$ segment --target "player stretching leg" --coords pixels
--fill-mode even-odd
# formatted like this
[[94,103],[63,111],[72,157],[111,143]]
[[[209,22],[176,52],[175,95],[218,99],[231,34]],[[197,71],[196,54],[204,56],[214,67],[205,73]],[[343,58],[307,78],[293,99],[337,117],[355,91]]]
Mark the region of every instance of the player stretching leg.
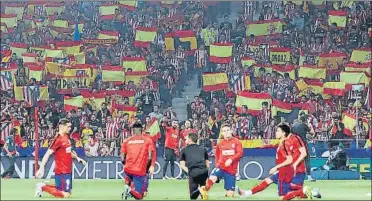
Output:
[[221,128],[224,139],[217,144],[216,151],[216,166],[212,171],[210,176],[206,183],[206,186],[200,188],[200,192],[203,198],[203,199],[207,199],[207,193],[216,182],[223,178],[224,180],[224,187],[226,191],[226,196],[233,197],[235,189],[236,178],[235,176],[237,172],[238,164],[243,154],[242,145],[240,141],[232,136],[233,131],[230,125],[224,124]]
[[[240,195],[246,198],[251,195],[259,192],[267,188],[270,184],[275,183],[278,185],[278,193],[281,199],[288,199],[288,197],[284,197],[291,191],[291,182],[293,178],[294,174],[293,163],[293,157],[289,151],[290,149],[289,144],[286,140],[290,133],[290,129],[288,125],[283,124],[278,126],[276,133],[276,138],[280,139],[280,143],[276,155],[276,161],[277,165],[271,169],[269,173],[271,176],[267,178],[262,182],[258,185],[251,189],[252,190],[245,191],[238,189]],[[311,189],[307,187],[301,188],[302,189],[298,189],[298,194],[296,194],[296,197],[308,197],[310,200],[312,197],[310,190]]]
[[61,119],[58,124],[59,126],[59,130],[58,134],[54,139],[46,153],[43,158],[41,163],[40,168],[36,173],[36,177],[39,178],[43,177],[44,173],[44,168],[50,157],[54,152],[55,158],[55,185],[47,185],[41,182],[36,184],[35,197],[42,197],[42,192],[46,192],[58,198],[66,198],[71,195],[72,185],[72,158],[76,159],[84,165],[86,165],[85,161],[77,156],[76,153],[71,150],[71,143],[69,135],[71,128],[71,123],[66,119]]
[[[154,145],[151,139],[146,136],[142,135],[142,125],[139,123],[135,123],[132,128],[133,136],[127,139],[123,142],[121,151],[123,164],[125,164],[124,171],[126,175],[125,180],[125,190],[122,195],[123,199],[127,199],[129,195],[130,195],[136,199],[143,199],[143,198],[147,176],[146,178],[148,160],[151,154],[151,165],[149,169],[149,175],[152,175],[154,171],[154,167],[156,160],[156,153]],[[130,188],[133,182],[134,188]]]

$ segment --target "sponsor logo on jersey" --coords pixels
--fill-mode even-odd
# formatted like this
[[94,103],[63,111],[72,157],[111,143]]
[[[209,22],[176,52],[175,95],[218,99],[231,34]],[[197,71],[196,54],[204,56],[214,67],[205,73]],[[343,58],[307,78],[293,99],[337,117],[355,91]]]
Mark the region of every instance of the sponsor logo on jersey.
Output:
[[222,150],[222,155],[227,156],[235,155],[235,150],[231,150],[233,149],[229,150]]
[[143,140],[131,140],[127,143],[130,144],[144,144],[145,141]]

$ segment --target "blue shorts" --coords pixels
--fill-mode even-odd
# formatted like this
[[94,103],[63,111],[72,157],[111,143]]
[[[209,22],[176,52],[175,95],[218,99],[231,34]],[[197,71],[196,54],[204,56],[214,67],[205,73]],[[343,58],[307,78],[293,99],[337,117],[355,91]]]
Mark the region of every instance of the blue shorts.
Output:
[[219,179],[217,180],[224,179],[224,189],[230,191],[228,190],[234,191],[235,189],[236,179],[235,175],[233,175],[219,168],[214,168],[211,173],[210,175],[213,176],[215,176]]
[[127,174],[126,172],[127,177],[134,183],[134,188],[135,188],[134,190],[141,194],[143,194],[145,190],[147,181],[147,177],[146,175],[142,176],[138,176],[130,174]]
[[72,175],[71,173],[69,174],[63,174],[55,175],[55,184],[58,190],[65,192],[71,193],[72,187]]
[[303,186],[305,178],[305,173],[296,173],[296,174],[293,178],[291,183],[298,185]]
[[273,183],[277,184],[278,188],[278,194],[279,196],[283,196],[285,195],[291,191],[290,188],[290,184],[289,182],[281,181],[279,179],[279,174],[278,172],[274,174],[269,177],[273,182]]

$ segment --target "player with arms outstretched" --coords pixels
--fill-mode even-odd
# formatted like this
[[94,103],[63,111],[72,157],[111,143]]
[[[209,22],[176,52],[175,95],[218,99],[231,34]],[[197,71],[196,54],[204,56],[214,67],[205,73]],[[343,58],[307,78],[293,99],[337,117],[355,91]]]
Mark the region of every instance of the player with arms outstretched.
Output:
[[223,124],[221,128],[222,129],[223,139],[217,144],[216,151],[215,167],[212,171],[210,176],[206,183],[205,188],[204,186],[199,189],[203,199],[207,199],[208,196],[207,193],[216,182],[223,178],[224,180],[224,187],[226,191],[226,196],[233,197],[235,189],[236,177],[237,170],[239,162],[243,154],[242,143],[237,139],[232,136],[233,132],[232,127],[228,124]]
[[[133,136],[127,139],[123,142],[121,150],[122,154],[122,161],[125,166],[124,171],[126,175],[125,180],[125,190],[122,195],[124,199],[127,199],[130,195],[136,199],[143,199],[144,193],[146,187],[147,177],[147,171],[149,176],[153,174],[156,160],[156,154],[154,145],[152,140],[148,136],[142,135],[142,125],[139,123],[135,123],[132,128]],[[149,158],[151,158],[151,166],[147,169]],[[130,188],[132,183],[134,184],[134,188]]]
[[65,119],[61,119],[58,124],[59,128],[58,134],[55,137],[49,148],[43,158],[39,169],[36,173],[36,177],[39,178],[43,177],[44,173],[44,168],[50,157],[54,152],[55,158],[55,185],[48,185],[41,182],[36,184],[35,197],[42,197],[42,192],[46,192],[58,198],[66,198],[71,195],[72,185],[72,160],[73,158],[85,165],[87,164],[83,159],[79,158],[76,153],[72,150],[70,138],[69,134],[71,130],[71,124],[69,120]]

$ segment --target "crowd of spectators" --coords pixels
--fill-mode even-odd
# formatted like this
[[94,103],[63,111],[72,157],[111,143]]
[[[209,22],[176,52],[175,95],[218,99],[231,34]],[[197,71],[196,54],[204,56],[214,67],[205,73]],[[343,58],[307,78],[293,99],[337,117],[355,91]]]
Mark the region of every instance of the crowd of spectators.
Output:
[[[296,4],[290,1],[282,2],[256,2],[252,1],[240,2],[241,10],[236,13],[230,13],[231,2],[223,2],[185,1],[168,5],[157,2],[139,2],[135,10],[120,7],[115,12],[115,16],[109,20],[102,19],[99,13],[100,2],[80,1],[66,1],[64,11],[56,16],[56,19],[85,22],[81,33],[81,39],[95,39],[101,30],[116,31],[120,33],[118,43],[109,45],[97,45],[97,51],[93,53],[88,46],[83,46],[86,53],[85,63],[98,65],[98,74],[91,86],[91,91],[108,90],[125,90],[136,91],[136,97],[132,104],[128,97],[121,99],[117,97],[116,101],[129,106],[136,106],[137,114],[132,117],[127,113],[114,116],[108,99],[99,109],[87,104],[80,108],[65,113],[62,94],[58,94],[57,79],[45,76],[41,82],[36,82],[28,76],[22,58],[13,53],[9,62],[0,64],[5,68],[12,64],[18,66],[14,75],[17,86],[34,85],[48,86],[49,92],[49,99],[40,104],[38,118],[40,142],[41,148],[46,146],[55,133],[58,120],[65,117],[71,119],[73,126],[72,136],[76,139],[75,146],[84,147],[88,156],[109,156],[115,154],[115,148],[130,135],[130,125],[135,121],[141,121],[147,128],[154,118],[159,119],[161,136],[157,143],[160,148],[164,142],[164,130],[161,125],[178,118],[172,107],[172,98],[177,97],[184,98],[188,100],[187,115],[192,128],[196,129],[203,144],[212,148],[214,140],[219,138],[221,122],[229,121],[234,127],[235,135],[242,139],[275,139],[275,126],[280,123],[289,123],[286,118],[271,115],[270,105],[265,102],[259,115],[252,115],[244,105],[239,112],[235,106],[235,94],[229,91],[206,92],[202,90],[202,73],[207,72],[224,72],[230,75],[246,73],[250,75],[252,92],[258,93],[265,92],[279,100],[290,103],[310,103],[309,114],[301,120],[317,133],[312,138],[327,140],[331,138],[352,139],[357,135],[364,139],[369,137],[367,128],[361,124],[352,137],[343,132],[342,116],[346,113],[354,114],[358,111],[359,116],[371,120],[370,112],[365,104],[368,95],[365,89],[358,103],[348,95],[341,97],[331,97],[327,100],[311,91],[301,95],[295,86],[298,76],[293,79],[287,74],[283,75],[274,71],[269,73],[262,68],[255,77],[254,66],[242,66],[240,59],[247,56],[255,58],[255,64],[272,65],[265,50],[259,53],[251,51],[250,45],[258,42],[268,44],[276,41],[280,47],[291,48],[292,60],[285,65],[298,65],[301,55],[308,55],[305,64],[314,64],[310,56],[320,53],[341,52],[350,54],[354,48],[371,48],[367,29],[372,26],[372,2],[354,2],[350,5],[345,5],[340,2],[325,2],[320,6],[316,6],[309,2],[305,4]],[[32,108],[28,107],[26,101],[16,101],[13,90],[1,91],[1,118],[2,124],[18,120],[20,124],[20,134],[25,148],[35,146],[35,120]],[[8,27],[8,31],[1,34],[1,50],[7,50],[12,42],[25,43],[29,46],[41,46],[50,45],[57,41],[73,41],[73,34],[58,33],[55,37],[48,26],[35,29],[35,34],[28,34],[29,27],[21,18],[15,27]],[[146,58],[148,75],[137,85],[132,82],[117,85],[112,82],[102,82],[102,65],[121,66],[123,56],[128,57],[142,56]],[[286,23],[280,36],[257,37],[253,35],[246,36],[246,22],[256,20],[273,20],[280,19]],[[192,51],[181,45],[176,47],[176,51],[166,51],[165,40],[166,33],[177,30],[193,30],[197,38],[198,50]],[[234,43],[232,61],[228,65],[208,62],[209,46],[215,42],[225,43],[230,42]],[[156,39],[148,48],[134,47],[136,26],[159,28]],[[336,9],[348,11],[346,28],[337,30],[337,25],[328,26],[327,11]],[[198,76],[198,90],[201,90],[200,96],[190,97],[182,97],[184,88],[194,76]],[[347,60],[338,66],[338,74],[327,75],[326,79],[321,81],[339,81],[339,74],[345,67]],[[34,13],[34,19],[47,20],[44,12]],[[168,22],[167,20],[182,16],[182,20]],[[74,95],[79,95],[79,90],[72,85]],[[186,126],[180,121],[180,130]],[[1,6],[3,14],[6,6]],[[234,20],[231,16],[238,16]],[[117,2],[104,2],[108,4]],[[41,57],[38,62],[43,62]]]

